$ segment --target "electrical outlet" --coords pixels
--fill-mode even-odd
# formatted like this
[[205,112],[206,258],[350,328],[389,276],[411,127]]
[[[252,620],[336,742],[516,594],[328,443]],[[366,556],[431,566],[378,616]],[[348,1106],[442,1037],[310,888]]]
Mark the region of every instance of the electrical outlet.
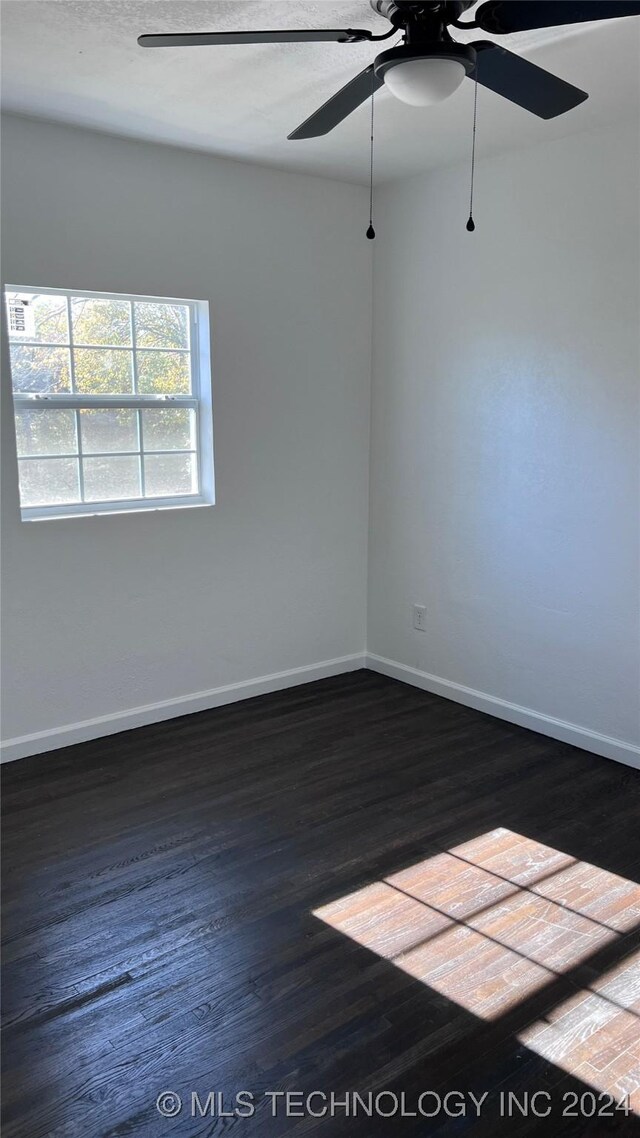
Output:
[[424,605],[413,605],[413,628],[420,631],[426,631],[426,609]]

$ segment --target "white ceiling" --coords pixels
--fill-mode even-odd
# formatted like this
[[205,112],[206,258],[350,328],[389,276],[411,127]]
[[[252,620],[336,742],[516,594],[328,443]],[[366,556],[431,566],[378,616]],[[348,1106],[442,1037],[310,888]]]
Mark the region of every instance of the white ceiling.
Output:
[[[206,150],[212,153],[356,181],[368,178],[369,111],[365,105],[326,137],[288,143],[286,134],[375,57],[377,44],[319,44],[142,49],[135,43],[139,33],[265,28],[354,26],[386,31],[389,23],[373,14],[367,0],[55,0],[1,0],[3,107],[15,112],[78,124],[114,133]],[[589,100],[555,121],[543,121],[481,88],[478,106],[478,151],[482,155],[640,116],[640,16],[621,20],[494,38],[589,92]],[[376,178],[379,182],[464,158],[469,152],[473,85],[466,81],[454,96],[441,105],[423,110],[399,104],[384,88],[376,98]],[[458,39],[491,38],[482,33],[453,32]]]

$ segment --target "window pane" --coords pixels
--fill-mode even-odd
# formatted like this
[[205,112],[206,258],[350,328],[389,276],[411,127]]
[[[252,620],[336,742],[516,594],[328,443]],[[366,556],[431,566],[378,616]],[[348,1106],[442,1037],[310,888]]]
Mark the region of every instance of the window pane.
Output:
[[23,459],[19,461],[20,500],[23,507],[45,505],[74,503],[79,501],[78,468],[77,459],[71,458],[40,460]]
[[77,450],[75,414],[72,410],[16,410],[16,434],[18,455],[75,454]]
[[70,392],[69,354],[67,349],[10,345],[12,382],[14,391],[39,393]]
[[195,413],[191,410],[183,408],[180,409],[146,410],[142,412],[143,432],[143,443],[145,450],[166,450],[195,449]]
[[81,349],[74,349],[74,361],[76,388],[78,392],[94,394],[114,394],[131,393],[133,389],[132,370],[132,353],[128,351],[110,351],[106,349]]
[[145,485],[145,497],[165,497],[197,493],[198,489],[197,485],[195,455],[178,454],[174,455],[144,455]]
[[148,302],[134,302],[134,313],[137,345],[141,347],[170,348],[189,348],[189,311],[187,306]]
[[138,387],[141,394],[189,394],[191,389],[189,355],[184,353],[156,351],[140,351],[136,352],[138,371]]
[[135,457],[83,458],[84,492],[85,500],[95,502],[137,498],[141,496],[139,472],[139,460]]
[[130,306],[128,301],[112,299],[97,299],[76,297],[71,299],[73,333],[74,341],[79,344],[106,345],[131,345]]
[[132,451],[138,450],[137,411],[121,408],[108,409],[80,410],[82,448],[84,453],[97,452]]
[[16,330],[10,333],[12,339],[29,340],[34,342],[65,343],[69,342],[66,296],[20,292],[6,292],[7,301],[26,301],[25,331]]

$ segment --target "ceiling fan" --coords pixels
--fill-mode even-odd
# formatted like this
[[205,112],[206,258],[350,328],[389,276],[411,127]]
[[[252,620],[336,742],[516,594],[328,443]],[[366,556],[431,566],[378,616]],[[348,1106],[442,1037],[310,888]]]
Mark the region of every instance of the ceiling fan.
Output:
[[373,11],[391,21],[391,30],[380,36],[363,29],[313,29],[140,35],[137,42],[144,47],[168,47],[209,45],[332,42],[344,44],[380,41],[400,33],[403,42],[381,53],[370,65],[335,94],[287,137],[292,140],[305,139],[327,134],[384,84],[399,100],[419,107],[437,102],[453,94],[466,75],[514,103],[544,119],[554,118],[578,105],[588,97],[587,93],[490,40],[480,40],[469,45],[454,41],[448,28],[477,28],[488,34],[508,34],[522,31],[640,14],[640,0],[485,0],[466,23],[460,19],[465,10],[473,6],[474,0],[369,0]]

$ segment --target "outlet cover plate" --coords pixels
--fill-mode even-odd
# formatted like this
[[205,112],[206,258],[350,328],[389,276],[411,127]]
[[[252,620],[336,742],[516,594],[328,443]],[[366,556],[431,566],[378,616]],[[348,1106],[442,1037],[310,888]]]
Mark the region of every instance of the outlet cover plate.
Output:
[[422,605],[415,604],[413,607],[413,629],[420,631],[426,631],[426,608]]

